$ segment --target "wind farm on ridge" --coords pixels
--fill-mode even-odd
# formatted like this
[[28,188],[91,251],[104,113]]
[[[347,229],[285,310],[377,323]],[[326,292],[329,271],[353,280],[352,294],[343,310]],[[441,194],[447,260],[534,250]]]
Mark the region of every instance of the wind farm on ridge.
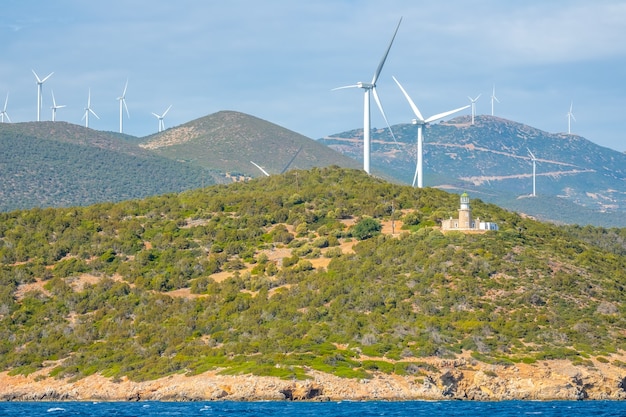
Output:
[[[370,82],[362,82],[332,89],[360,88],[364,90],[364,104],[363,155],[363,169],[370,174],[371,142],[371,122],[370,99],[372,94],[393,140],[397,143],[393,130],[389,123],[376,88],[384,66],[388,58],[394,42],[402,23],[401,17],[396,26],[390,41],[378,65]],[[437,114],[428,118],[423,118],[419,110],[404,88],[394,75],[393,79],[408,102],[416,117],[412,122],[418,125],[418,130],[416,148],[416,162],[412,185],[420,188],[424,186],[423,162],[423,126],[428,123],[436,121],[471,107],[472,126],[476,115],[476,103],[482,94],[478,94],[474,99],[468,97],[471,104],[449,111]],[[124,133],[124,110],[128,119],[131,117],[126,100],[126,95],[129,83],[127,78],[121,95],[117,97],[119,104],[119,132]],[[40,78],[33,68],[37,89],[37,120],[41,121],[41,111],[43,103],[43,84],[50,79],[54,73],[50,73],[45,78]],[[100,120],[100,118],[91,105],[91,89],[88,89],[87,105],[84,109],[83,119],[85,123],[85,127],[89,127],[89,121],[90,115]],[[162,114],[151,113],[157,120],[159,133],[165,130],[164,119],[172,107],[170,104]],[[54,93],[50,89],[52,98],[52,121],[56,121],[57,110],[66,107],[66,105],[57,105]],[[491,96],[491,116],[495,115],[495,103],[501,103],[497,96],[494,83]],[[2,123],[5,117],[10,121],[7,109],[9,96],[7,92],[4,108],[0,114]],[[568,134],[571,134],[571,119],[575,120],[572,111],[573,102],[568,113]],[[535,196],[535,176],[533,173],[533,192],[531,196]]]

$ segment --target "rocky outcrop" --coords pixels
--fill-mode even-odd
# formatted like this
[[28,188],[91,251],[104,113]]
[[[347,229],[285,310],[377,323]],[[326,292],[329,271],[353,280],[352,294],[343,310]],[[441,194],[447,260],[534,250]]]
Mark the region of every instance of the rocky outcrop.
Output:
[[548,361],[531,365],[523,364],[500,366],[462,361],[445,362],[433,360],[427,372],[423,371],[410,376],[375,374],[369,379],[354,380],[341,378],[312,370],[308,372],[310,379],[303,381],[287,381],[269,377],[219,375],[216,371],[194,376],[174,375],[153,381],[133,382],[125,378],[114,380],[95,375],[79,380],[62,380],[46,377],[47,370],[28,376],[10,376],[6,373],[0,374],[0,400],[7,401],[93,400],[128,401],[158,400],[163,401],[234,400],[320,401],[348,399],[353,400],[411,400],[416,399],[507,400],[514,399],[537,400],[583,400],[626,399],[626,370],[606,363],[595,363],[591,366],[575,366],[567,361]]

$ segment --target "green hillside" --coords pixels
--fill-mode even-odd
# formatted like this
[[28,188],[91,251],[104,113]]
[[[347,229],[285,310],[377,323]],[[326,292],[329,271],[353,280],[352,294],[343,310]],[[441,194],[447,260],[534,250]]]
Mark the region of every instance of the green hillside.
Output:
[[[373,371],[421,376],[428,356],[453,358],[470,351],[474,360],[492,363],[532,362],[560,357],[586,367],[590,358],[625,367],[614,355],[626,349],[624,293],[626,278],[625,233],[624,229],[564,228],[532,220],[473,199],[473,215],[499,223],[500,231],[481,234],[442,233],[436,226],[441,219],[457,215],[458,196],[437,190],[394,185],[353,170],[330,168],[292,171],[282,175],[139,200],[60,209],[36,209],[0,214],[0,369],[19,375],[50,366],[49,375],[79,378],[96,373],[113,378],[150,379],[173,373],[197,374],[213,368],[223,373],[247,373],[305,379],[310,368],[348,377],[369,378]],[[393,217],[396,234],[388,228]]]
[[0,211],[34,207],[58,207],[90,204],[107,201],[118,201],[195,188],[215,183],[216,174],[206,169],[188,166],[150,153],[111,134],[99,132],[62,122],[43,122],[39,123],[0,124],[0,198]]

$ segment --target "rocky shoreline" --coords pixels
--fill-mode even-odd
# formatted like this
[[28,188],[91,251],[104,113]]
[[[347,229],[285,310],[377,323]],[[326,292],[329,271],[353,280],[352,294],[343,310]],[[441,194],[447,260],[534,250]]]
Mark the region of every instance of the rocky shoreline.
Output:
[[326,401],[349,400],[359,401],[376,400],[578,400],[626,400],[626,370],[607,363],[594,362],[591,366],[575,366],[569,361],[544,361],[535,364],[497,365],[438,360],[432,372],[409,376],[401,376],[376,373],[372,378],[359,380],[341,378],[312,370],[308,372],[310,379],[302,381],[287,381],[272,377],[219,375],[216,371],[190,376],[178,374],[151,381],[134,382],[124,378],[117,380],[95,375],[78,380],[47,378],[48,369],[26,376],[13,376],[0,372],[0,401],[205,401],[222,400],[245,401],[269,400],[280,401],[291,400]]

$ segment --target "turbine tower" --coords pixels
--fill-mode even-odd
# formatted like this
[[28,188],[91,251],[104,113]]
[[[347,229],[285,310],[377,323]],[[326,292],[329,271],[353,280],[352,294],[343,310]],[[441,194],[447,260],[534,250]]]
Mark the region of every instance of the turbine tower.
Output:
[[386,51],[378,65],[371,82],[359,82],[354,85],[339,87],[332,90],[335,90],[347,88],[360,88],[364,89],[364,127],[363,131],[364,149],[364,168],[365,172],[370,173],[370,164],[371,144],[370,133],[371,127],[370,114],[370,92],[372,93],[379,109],[395,142],[397,142],[387,119],[376,90],[376,82],[378,79],[388,55],[402,20],[401,17],[396,28]]
[[0,113],[1,122],[4,123],[5,123],[4,118],[6,117],[9,122],[11,122],[10,118],[7,112],[8,99],[9,95],[7,92],[7,94],[3,110]]
[[404,95],[412,109],[416,117],[413,121],[413,124],[418,124],[417,143],[417,163],[412,185],[414,187],[417,179],[418,188],[423,188],[423,146],[422,129],[425,124],[438,120],[470,107],[470,105],[434,115],[425,119],[424,118],[415,104],[408,94],[396,78],[392,77]]
[[129,119],[130,117],[129,113],[125,99],[125,95],[127,90],[128,80],[127,80],[122,94],[121,96],[116,99],[120,102],[120,113],[119,132],[123,134],[123,106],[126,110],[126,112]]
[[52,121],[55,122],[56,120],[56,111],[57,109],[66,107],[66,105],[57,105],[55,99],[52,89],[51,91],[53,103],[53,106],[51,106],[52,112]]
[[89,113],[93,114],[95,117],[99,119],[99,116],[91,109],[90,104],[90,88],[89,91],[87,107],[85,108],[85,112],[83,118],[80,120],[85,119],[86,122],[85,127],[89,128]]
[[495,84],[494,84],[491,97],[491,116],[494,116],[494,101],[499,103],[499,101],[495,94]]
[[474,125],[474,121],[476,108],[475,104],[481,95],[480,93],[476,98],[472,99],[472,98],[468,96],[469,101],[470,99],[471,105],[471,124]]
[[569,111],[566,116],[567,116],[568,120],[568,134],[571,134],[571,120],[577,121],[576,120],[572,111],[573,111],[573,100],[570,105],[570,107]]
[[53,75],[53,72],[49,74],[49,75],[42,79],[39,78],[39,77],[33,69],[32,71],[36,78],[36,82],[38,87],[37,104],[37,121],[40,121],[40,114],[42,106],[42,87],[43,83]]
[[527,148],[529,154],[532,161],[533,169],[533,187],[532,196],[535,197],[536,195],[536,162],[537,160],[533,153]]
[[161,131],[165,130],[164,123],[163,119],[170,109],[171,109],[172,105],[170,105],[165,112],[161,115],[159,115],[153,112],[152,113],[158,120],[159,125],[158,126],[158,132],[163,132]]

